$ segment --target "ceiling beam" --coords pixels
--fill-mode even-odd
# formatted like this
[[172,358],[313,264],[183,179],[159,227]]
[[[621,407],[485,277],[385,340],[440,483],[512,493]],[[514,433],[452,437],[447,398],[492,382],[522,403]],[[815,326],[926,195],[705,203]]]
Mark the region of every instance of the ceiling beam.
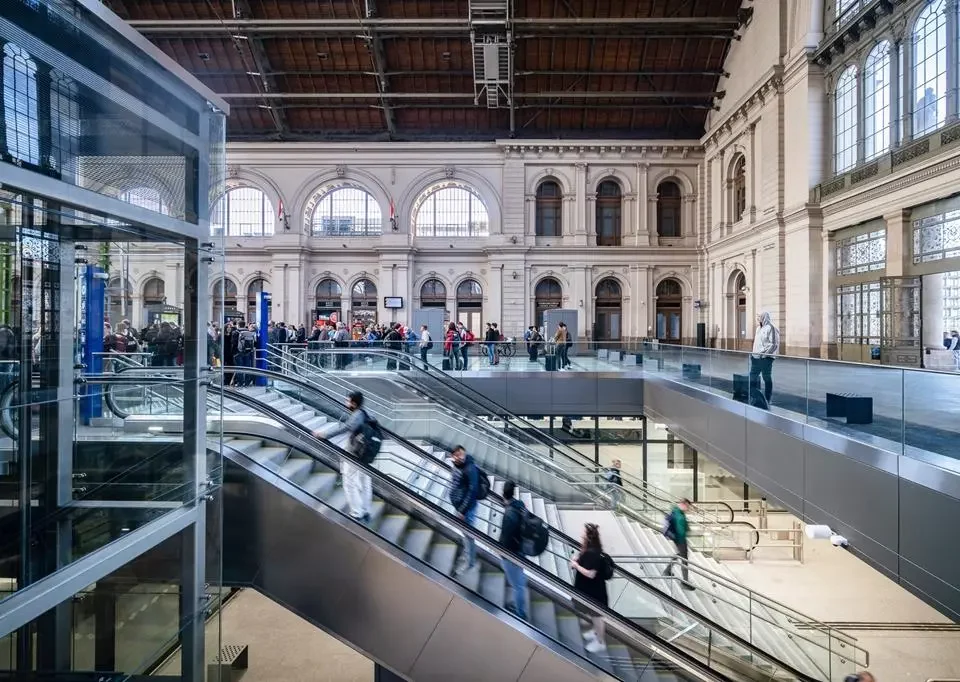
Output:
[[[252,77],[256,78],[265,94],[271,93],[278,89],[274,80],[270,75],[271,67],[269,59],[261,39],[255,36],[233,35],[234,41],[242,60],[244,44],[249,49],[256,71],[250,73]],[[248,0],[232,0],[231,4],[234,18],[238,19],[254,16]],[[278,135],[282,138],[290,131],[283,110],[270,109],[270,113],[276,127]]]
[[604,71],[574,70],[528,70],[517,72],[516,76],[582,76],[586,75],[595,76],[620,76],[637,77],[648,76],[652,77],[661,76],[726,76],[730,75],[721,69],[692,69],[688,70],[622,70]]
[[[389,104],[387,96],[389,92],[389,80],[386,74],[386,65],[387,61],[382,39],[369,27],[365,27],[363,33],[364,40],[370,53],[375,72],[382,110],[388,134],[392,136],[396,131],[395,117]],[[376,0],[364,0],[364,19],[368,20],[376,17],[377,11]],[[354,5],[359,11],[358,0],[354,0]]]
[[[707,92],[654,91],[634,92],[569,91],[565,92],[514,93],[514,97],[521,99],[660,99],[664,98],[683,99],[699,99],[710,100],[724,97],[725,91]],[[388,99],[435,99],[439,100],[462,99],[473,101],[475,97],[474,93],[389,92],[391,93],[369,92],[338,93],[334,92],[271,92],[265,98],[272,100],[302,100],[306,101],[343,99],[348,100],[380,99],[384,97]],[[259,93],[235,92],[233,93],[218,93],[223,99],[232,100],[261,99],[266,96]]]
[[[712,105],[705,103],[686,103],[640,102],[625,104],[619,101],[614,102],[598,103],[570,102],[564,103],[553,102],[542,104],[531,104],[517,105],[517,109],[675,109],[713,109]],[[250,102],[236,103],[236,109],[259,109],[263,108],[288,109],[306,108],[321,110],[383,110],[380,104],[313,102],[305,104],[288,103],[266,106]],[[436,110],[467,110],[488,111],[477,107],[470,101],[460,103],[422,103],[390,104],[391,110],[419,109]]]
[[[272,70],[263,75],[270,77],[283,76],[329,77],[346,76],[360,76],[377,77],[379,72],[364,70],[336,70],[317,69],[313,70]],[[447,69],[445,70],[428,70],[384,71],[383,74],[388,77],[405,76],[473,76],[473,70],[459,70]],[[190,72],[196,77],[224,77],[261,76],[259,72],[236,70],[203,70]]]

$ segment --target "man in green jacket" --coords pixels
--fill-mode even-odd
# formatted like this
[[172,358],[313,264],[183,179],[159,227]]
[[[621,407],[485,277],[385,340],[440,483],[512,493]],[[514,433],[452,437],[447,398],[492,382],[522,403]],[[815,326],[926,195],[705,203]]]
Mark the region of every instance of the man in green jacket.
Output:
[[665,536],[675,544],[677,556],[669,563],[664,573],[667,577],[672,575],[674,565],[679,559],[682,573],[682,588],[689,590],[696,589],[689,583],[688,562],[688,536],[689,526],[686,515],[691,503],[688,499],[682,498],[671,510],[664,532]]

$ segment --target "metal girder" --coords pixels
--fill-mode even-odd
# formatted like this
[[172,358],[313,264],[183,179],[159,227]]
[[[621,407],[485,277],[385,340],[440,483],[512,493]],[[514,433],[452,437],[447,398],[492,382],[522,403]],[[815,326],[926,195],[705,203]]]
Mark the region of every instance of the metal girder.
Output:
[[[707,92],[662,92],[656,91],[634,92],[571,91],[565,92],[515,93],[514,97],[520,99],[660,99],[664,98],[685,99],[711,99],[724,97],[725,91]],[[460,99],[474,100],[475,96],[473,92],[453,93],[410,92],[403,93],[393,92],[389,93],[371,92],[352,93],[306,92],[301,93],[285,92],[275,92],[267,95],[267,99],[276,100],[341,100],[389,99],[435,99],[439,100]],[[220,93],[221,97],[228,100],[239,100],[260,99],[265,96],[258,93],[238,93]]]
[[[612,101],[607,103],[561,102],[517,105],[516,109],[674,109],[714,109],[712,104],[683,102],[677,103],[649,102],[640,102],[624,103],[620,101]],[[319,102],[312,102],[307,105],[291,104],[280,104],[273,107],[279,109],[292,109],[307,106],[314,110],[383,110],[382,105],[359,103],[352,104]],[[461,103],[422,103],[390,104],[390,110],[428,109],[435,110],[470,110],[475,109],[474,103],[465,101]],[[251,103],[238,103],[233,106],[238,110],[260,109],[262,105]]]
[[688,70],[625,70],[603,71],[573,70],[528,70],[517,72],[516,76],[620,76],[637,77],[648,76],[652,77],[663,76],[723,76],[728,78],[729,74],[722,69],[692,69]]
[[[257,78],[264,92],[270,93],[277,89],[275,83],[269,74],[271,70],[270,61],[261,39],[252,35],[245,36],[235,35],[234,39],[237,44],[237,50],[241,50],[241,43],[245,42],[248,46],[257,72],[250,72],[251,76]],[[234,19],[240,19],[244,17],[252,17],[253,13],[248,0],[232,0],[232,8]],[[281,138],[289,132],[289,127],[286,121],[283,111],[270,108],[270,113],[277,128],[277,133]]]
[[[269,77],[284,76],[327,77],[348,76],[360,76],[377,77],[379,72],[364,70],[321,70],[274,70],[264,74]],[[387,77],[406,76],[472,76],[472,70],[464,70],[442,69],[440,70],[426,70],[384,71],[383,75]],[[193,75],[199,78],[208,77],[227,77],[258,76],[262,74],[255,72],[229,70],[206,70],[202,71],[192,71]]]
[[[368,27],[364,27],[363,37],[371,53],[371,59],[374,66],[381,106],[388,133],[392,136],[396,131],[395,118],[387,100],[387,96],[389,92],[389,84],[386,69],[387,60],[382,39]],[[364,0],[365,4],[364,19],[373,19],[377,13],[376,0]],[[356,8],[358,0],[353,0]]]

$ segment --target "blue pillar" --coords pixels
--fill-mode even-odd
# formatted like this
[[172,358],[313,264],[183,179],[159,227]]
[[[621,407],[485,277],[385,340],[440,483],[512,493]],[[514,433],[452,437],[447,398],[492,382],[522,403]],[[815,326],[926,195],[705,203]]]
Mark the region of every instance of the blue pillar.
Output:
[[[267,370],[267,360],[266,351],[268,343],[268,335],[269,313],[271,306],[271,293],[261,291],[258,295],[256,306],[256,322],[258,329],[256,359],[256,368]],[[264,387],[267,383],[266,377],[260,376],[256,376],[256,385]]]
[[[86,290],[84,315],[83,319],[82,358],[86,373],[98,374],[103,371],[102,360],[106,286],[107,274],[100,267],[87,265],[84,274],[84,285]],[[84,395],[89,396],[80,402],[80,414],[84,424],[90,425],[90,419],[102,417],[102,406],[101,385],[88,385],[82,386]]]

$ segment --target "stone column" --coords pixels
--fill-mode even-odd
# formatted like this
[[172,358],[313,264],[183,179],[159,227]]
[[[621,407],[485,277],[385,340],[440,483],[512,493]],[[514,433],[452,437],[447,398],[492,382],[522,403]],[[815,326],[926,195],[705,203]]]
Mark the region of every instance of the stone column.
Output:
[[647,324],[647,328],[644,335],[649,338],[656,338],[656,300],[654,280],[654,269],[650,266],[646,266],[646,278]]
[[683,197],[682,202],[681,234],[683,238],[685,247],[696,247],[697,243],[697,197],[694,193]]
[[746,188],[747,195],[746,198],[747,212],[745,216],[751,224],[755,222],[757,213],[756,204],[757,181],[756,177],[759,167],[759,163],[756,152],[756,123],[751,123],[748,128],[749,164],[747,169]]
[[536,194],[525,194],[525,224],[523,233],[526,238],[532,238],[536,236]]
[[905,267],[909,264],[911,256],[912,234],[912,226],[909,209],[902,209],[883,216],[886,223],[886,276],[893,277],[903,276]]
[[586,246],[587,242],[587,188],[586,184],[587,170],[587,164],[582,162],[575,163],[575,198],[576,196],[575,216],[572,233],[574,236],[574,244]]
[[645,162],[637,162],[637,189],[636,216],[637,224],[635,246],[648,246],[651,242],[651,225],[648,218],[647,210],[649,187],[648,188],[649,176],[649,164]]
[[943,332],[950,331],[943,328],[944,311],[943,292],[943,273],[932,274],[923,277],[922,298],[923,324],[922,329],[922,343],[924,347],[942,348]]

